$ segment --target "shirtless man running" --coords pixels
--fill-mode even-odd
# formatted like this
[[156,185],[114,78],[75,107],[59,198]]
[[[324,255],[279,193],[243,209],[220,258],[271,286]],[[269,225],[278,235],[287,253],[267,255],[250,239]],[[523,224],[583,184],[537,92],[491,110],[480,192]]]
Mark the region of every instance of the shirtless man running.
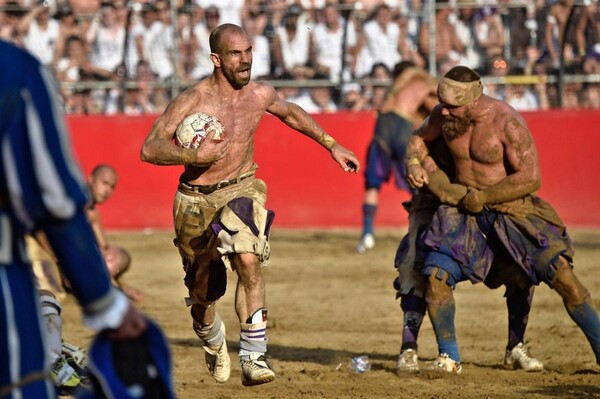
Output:
[[[597,361],[600,365],[600,320],[587,290],[576,277],[572,269],[573,248],[565,227],[551,206],[533,193],[541,185],[537,150],[531,134],[521,116],[511,107],[503,102],[484,95],[480,77],[467,67],[459,66],[451,69],[439,82],[438,95],[440,102],[410,140],[407,150],[408,181],[415,188],[429,183],[429,177],[423,165],[431,162],[425,143],[442,136],[447,144],[455,165],[455,182],[471,188],[457,206],[440,205],[424,238],[427,251],[423,272],[428,278],[426,293],[429,314],[438,342],[439,356],[436,362],[441,371],[460,372],[460,360],[454,325],[455,308],[452,289],[460,281],[482,282],[489,275],[493,259],[506,259],[519,265],[518,271],[509,276],[517,279],[525,276],[533,285],[544,281],[562,297],[566,310],[588,339]],[[509,216],[491,207],[519,199],[532,208],[526,217]]]
[[[170,103],[165,112],[156,120],[143,145],[141,155],[143,161],[161,165],[184,165],[174,203],[174,219],[176,239],[186,273],[185,282],[191,296],[193,328],[204,345],[208,369],[217,382],[224,382],[230,377],[230,362],[225,340],[225,329],[215,305],[226,289],[226,269],[235,270],[238,277],[235,299],[235,308],[240,324],[240,357],[243,385],[255,385],[274,381],[275,374],[265,355],[267,349],[265,291],[261,267],[268,261],[270,253],[268,237],[274,213],[265,209],[266,184],[253,176],[257,167],[253,160],[255,131],[265,111],[276,116],[287,125],[314,140],[330,152],[333,159],[347,172],[358,172],[360,164],[353,152],[341,146],[319,126],[306,112],[296,105],[282,100],[272,86],[249,80],[252,63],[252,46],[248,35],[237,25],[225,24],[216,28],[210,35],[211,59],[214,65],[213,74],[183,92]],[[213,133],[209,133],[197,150],[184,149],[172,143],[177,125],[187,116],[198,111],[217,117],[225,128],[227,139],[220,142],[213,140]]]

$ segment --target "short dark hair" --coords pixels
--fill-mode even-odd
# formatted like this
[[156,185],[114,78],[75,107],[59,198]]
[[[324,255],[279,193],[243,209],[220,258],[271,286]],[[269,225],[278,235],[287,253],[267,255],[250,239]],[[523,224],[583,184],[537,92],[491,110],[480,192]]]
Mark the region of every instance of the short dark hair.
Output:
[[471,69],[465,66],[455,66],[448,71],[444,76],[445,77],[455,81],[462,82],[473,82],[477,81],[481,79],[477,73]]
[[91,173],[92,176],[96,176],[100,171],[105,170],[109,170],[116,174],[116,170],[111,166],[107,164],[97,164],[93,169]]
[[243,29],[237,25],[228,23],[219,26],[214,29],[211,33],[209,37],[209,41],[210,49],[212,53],[220,54],[222,50],[222,38],[226,32],[231,32],[235,31],[245,33]]

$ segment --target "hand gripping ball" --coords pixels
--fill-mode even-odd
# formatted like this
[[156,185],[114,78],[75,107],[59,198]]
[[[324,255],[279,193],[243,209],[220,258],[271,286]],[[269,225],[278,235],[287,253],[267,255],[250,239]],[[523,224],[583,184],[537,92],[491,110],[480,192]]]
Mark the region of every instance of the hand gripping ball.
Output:
[[177,146],[178,145],[185,148],[196,149],[199,145],[202,139],[208,135],[213,130],[215,133],[212,140],[221,140],[225,139],[224,128],[220,121],[216,117],[203,113],[195,113],[185,117],[181,123],[178,126],[175,133]]

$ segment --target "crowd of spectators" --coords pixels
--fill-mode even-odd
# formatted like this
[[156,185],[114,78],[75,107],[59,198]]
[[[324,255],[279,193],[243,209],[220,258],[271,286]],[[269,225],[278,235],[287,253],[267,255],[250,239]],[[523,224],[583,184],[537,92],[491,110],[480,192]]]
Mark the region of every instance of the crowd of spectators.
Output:
[[[131,115],[160,113],[175,93],[212,72],[208,35],[215,26],[227,22],[241,25],[251,35],[253,46],[252,78],[272,81],[283,97],[299,104],[310,112],[334,112],[341,109],[377,111],[396,64],[400,61],[410,61],[440,76],[456,64],[466,65],[478,71],[484,78],[486,93],[507,101],[520,111],[556,108],[600,108],[600,9],[597,0],[435,0],[435,11],[430,11],[429,0],[129,0],[102,1],[98,0],[0,0],[0,37],[26,47],[54,72],[60,84],[68,113],[90,114],[122,112]],[[562,90],[557,78],[560,65],[563,79]],[[564,52],[560,48],[564,37]]]

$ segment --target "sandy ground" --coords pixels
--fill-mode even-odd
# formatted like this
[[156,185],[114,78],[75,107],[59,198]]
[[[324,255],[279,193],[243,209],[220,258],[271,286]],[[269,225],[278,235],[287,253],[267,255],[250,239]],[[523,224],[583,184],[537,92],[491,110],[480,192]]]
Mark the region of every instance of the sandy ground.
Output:
[[[543,284],[537,289],[526,337],[534,354],[545,363],[546,371],[539,373],[505,370],[502,365],[507,333],[507,320],[502,289],[490,290],[482,285],[460,284],[456,291],[457,313],[457,330],[463,363],[463,375],[442,375],[425,372],[398,376],[394,371],[401,338],[401,312],[392,287],[395,271],[392,266],[397,243],[404,233],[403,229],[378,231],[376,248],[363,255],[354,252],[358,231],[276,230],[272,231],[272,263],[264,271],[270,322],[268,354],[277,372],[277,379],[269,384],[248,388],[241,385],[237,354],[239,325],[233,307],[235,276],[230,274],[228,293],[217,306],[227,328],[227,340],[232,358],[232,377],[225,385],[214,382],[205,368],[203,351],[191,327],[191,320],[183,299],[186,294],[178,253],[172,244],[172,232],[110,233],[111,242],[124,246],[133,254],[133,267],[128,276],[128,283],[146,291],[147,299],[139,304],[142,310],[161,324],[169,341],[173,357],[174,379],[178,398],[237,398],[526,398],[600,398],[600,372],[587,341],[568,316],[558,295]],[[571,230],[576,248],[575,266],[577,274],[592,293],[596,307],[600,309],[600,274],[597,267],[600,254],[600,230]],[[79,325],[79,312],[71,298],[65,302],[65,338],[85,346],[91,338],[90,332]],[[437,355],[431,323],[426,318],[421,332],[419,352],[422,369]],[[364,374],[354,374],[348,367],[351,357],[367,355],[373,368]]]

